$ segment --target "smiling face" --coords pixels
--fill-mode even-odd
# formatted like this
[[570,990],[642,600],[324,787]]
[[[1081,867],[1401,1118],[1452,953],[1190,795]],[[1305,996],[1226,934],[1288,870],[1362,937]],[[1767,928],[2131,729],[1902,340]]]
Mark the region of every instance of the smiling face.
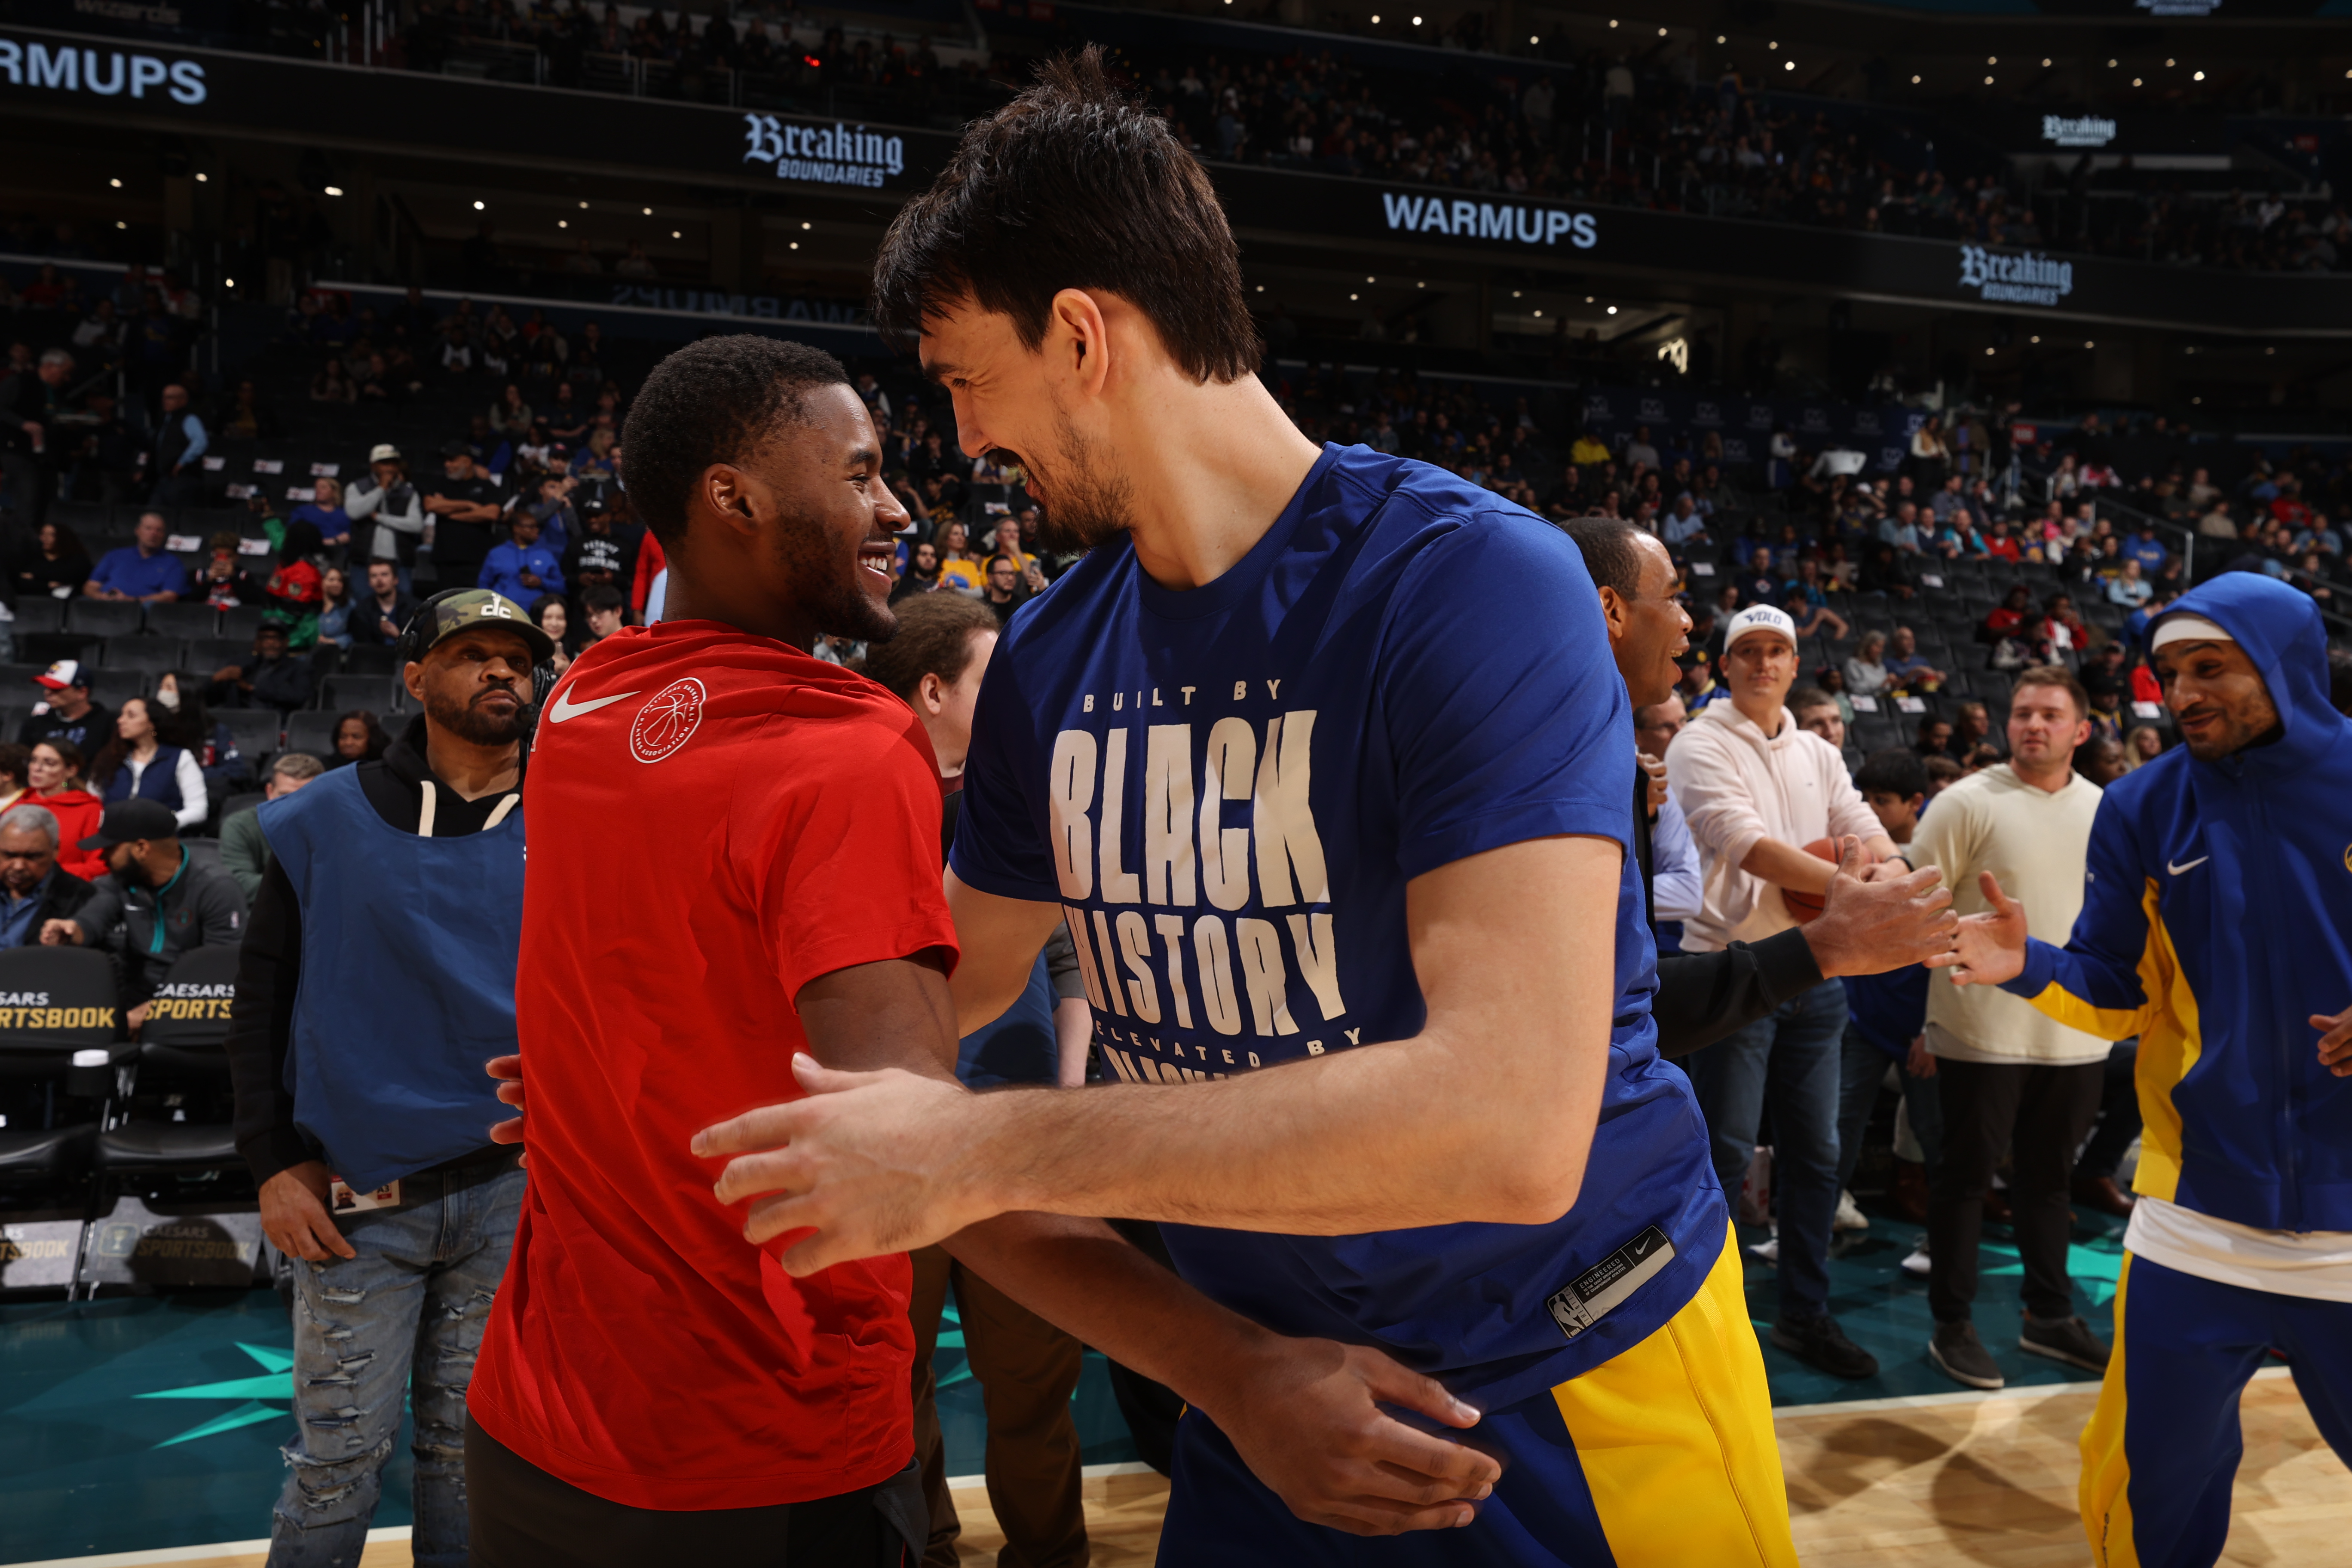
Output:
[[1740,710],[1751,716],[1776,711],[1781,707],[1797,674],[1797,660],[1794,647],[1786,637],[1774,630],[1751,631],[1726,652],[1722,663],[1725,678]]
[[1676,573],[1665,547],[1652,535],[1636,534],[1633,545],[1643,561],[1635,595],[1629,599],[1618,597],[1616,653],[1618,664],[1635,708],[1648,708],[1667,702],[1681,674],[1675,660],[1687,649],[1692,620],[1674,595]]
[[824,632],[856,639],[887,638],[898,627],[887,600],[894,581],[897,533],[908,525],[908,513],[881,478],[881,447],[867,411],[853,386],[833,384],[810,388],[802,396],[799,420],[786,425],[735,466],[744,482],[730,506],[749,512],[766,536],[767,557],[760,575],[772,581],[777,596],[798,601]]
[[1087,429],[1062,391],[1047,352],[1063,340],[1051,331],[1040,351],[1024,347],[1011,318],[963,301],[926,317],[920,352],[925,372],[946,389],[953,404],[961,447],[968,455],[1023,468],[1029,493],[1044,505],[1039,538],[1057,552],[1083,552],[1131,526],[1134,511],[1132,488],[1098,429]]
[[2280,727],[2281,718],[2262,675],[2241,646],[2232,641],[2173,642],[2158,650],[2152,661],[2168,705],[2193,757],[2214,762],[2254,743]]

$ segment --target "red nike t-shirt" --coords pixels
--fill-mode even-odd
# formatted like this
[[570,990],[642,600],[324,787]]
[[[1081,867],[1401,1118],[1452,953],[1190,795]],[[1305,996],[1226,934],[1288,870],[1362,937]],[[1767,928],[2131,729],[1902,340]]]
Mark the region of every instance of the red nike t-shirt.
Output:
[[623,631],[583,653],[553,694],[539,728],[525,794],[531,835],[517,991],[518,1027],[527,1071],[529,1181],[518,1233],[468,1392],[470,1414],[496,1440],[565,1482],[625,1506],[679,1511],[768,1506],[834,1496],[887,1479],[911,1455],[909,1267],[904,1255],[870,1259],[795,1280],[777,1264],[782,1240],[755,1249],[741,1237],[744,1206],[721,1206],[711,1189],[723,1163],[688,1153],[695,1131],[742,1110],[800,1097],[789,1061],[808,1045],[793,999],[815,976],[956,943],[941,890],[937,765],[910,710],[878,685],[776,642],[703,621]]

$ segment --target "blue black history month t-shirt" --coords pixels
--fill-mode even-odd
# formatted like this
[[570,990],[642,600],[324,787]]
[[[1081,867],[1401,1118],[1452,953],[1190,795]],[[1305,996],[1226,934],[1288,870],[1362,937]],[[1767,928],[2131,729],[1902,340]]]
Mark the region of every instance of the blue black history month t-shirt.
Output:
[[[1077,947],[1104,1058],[1125,1078],[1149,1083],[1221,1076],[1417,1034],[1425,1022],[1404,920],[1408,879],[1470,855],[1537,837],[1574,833],[1630,841],[1631,714],[1590,579],[1571,542],[1531,514],[1439,468],[1358,447],[1327,447],[1282,517],[1243,561],[1210,584],[1177,593],[1150,581],[1124,537],[1100,547],[1014,617],[990,664],[977,707],[951,866],[964,883],[1002,897],[1061,903]],[[1552,1226],[1462,1224],[1332,1237],[1163,1226],[1181,1274],[1212,1297],[1279,1331],[1375,1344],[1491,1408],[1559,1384],[1647,1337],[1694,1295],[1726,1239],[1725,1209],[1686,1079],[1656,1058],[1649,1002],[1655,977],[1637,868],[1626,857],[1614,925],[1617,1001],[1603,1107],[1580,1199]]]

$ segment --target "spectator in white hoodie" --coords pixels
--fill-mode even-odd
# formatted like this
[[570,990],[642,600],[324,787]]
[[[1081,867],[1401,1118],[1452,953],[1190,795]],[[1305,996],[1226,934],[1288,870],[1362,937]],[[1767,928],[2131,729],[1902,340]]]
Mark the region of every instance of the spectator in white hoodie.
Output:
[[[1783,891],[1821,899],[1835,875],[1835,865],[1807,851],[1812,842],[1856,835],[1875,863],[1890,860],[1896,848],[1852,784],[1837,748],[1800,726],[1783,704],[1799,669],[1793,621],[1780,609],[1758,605],[1739,611],[1727,625],[1721,670],[1730,700],[1710,705],[1687,725],[1666,757],[1669,784],[1700,853],[1705,874],[1703,910],[1686,924],[1682,943],[1686,952],[1718,951],[1733,940],[1755,942],[1801,923]],[[1833,1375],[1859,1378],[1875,1373],[1876,1359],[1850,1340],[1827,1311],[1826,1256],[1838,1200],[1840,1063],[1848,1005],[1842,985],[1831,979],[1794,997],[1770,1015],[1683,1060],[1708,1123],[1716,1169],[1727,1194],[1738,1194],[1751,1162],[1761,1112],[1769,1096],[1775,1134],[1780,1304],[1771,1342]]]

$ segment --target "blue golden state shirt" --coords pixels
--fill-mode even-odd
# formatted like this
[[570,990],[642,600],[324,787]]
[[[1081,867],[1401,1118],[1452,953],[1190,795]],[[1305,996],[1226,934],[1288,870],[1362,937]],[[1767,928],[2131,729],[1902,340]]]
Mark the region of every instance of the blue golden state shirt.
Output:
[[[967,885],[1003,897],[1063,904],[1079,954],[1103,1056],[1124,1079],[1158,1083],[1216,1077],[1417,1034],[1425,1022],[1404,920],[1408,879],[1465,857],[1538,837],[1578,833],[1630,842],[1631,711],[1580,552],[1549,524],[1438,468],[1360,447],[1327,447],[1282,516],[1244,560],[1212,584],[1176,593],[1150,581],[1124,537],[1100,547],[1014,617],[992,658],[979,699],[951,866]],[[1552,1226],[1461,1224],[1331,1237],[1163,1226],[1181,1274],[1211,1297],[1279,1331],[1376,1345],[1489,1409],[1517,1401],[1606,1361],[1659,1328],[1695,1294],[1726,1240],[1726,1211],[1687,1079],[1657,1058],[1649,1001],[1656,981],[1638,876],[1629,853],[1617,900],[1615,1010],[1607,1089],[1580,1200]]]

